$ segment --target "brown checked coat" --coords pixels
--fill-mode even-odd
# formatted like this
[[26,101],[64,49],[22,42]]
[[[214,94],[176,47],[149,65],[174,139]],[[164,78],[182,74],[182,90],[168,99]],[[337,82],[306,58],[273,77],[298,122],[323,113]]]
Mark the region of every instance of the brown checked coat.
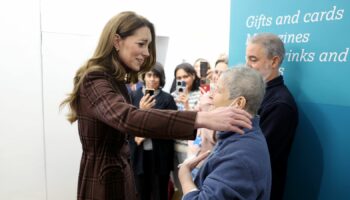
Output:
[[139,110],[135,107],[131,105],[126,87],[124,83],[119,83],[107,72],[91,72],[85,78],[79,90],[77,115],[78,113],[78,128],[83,151],[81,159],[78,186],[78,200],[137,200],[136,191],[132,171],[129,160],[128,133],[143,137],[164,138],[194,139],[195,135],[194,123],[196,116],[196,112],[185,112],[157,110],[152,109],[148,110]]

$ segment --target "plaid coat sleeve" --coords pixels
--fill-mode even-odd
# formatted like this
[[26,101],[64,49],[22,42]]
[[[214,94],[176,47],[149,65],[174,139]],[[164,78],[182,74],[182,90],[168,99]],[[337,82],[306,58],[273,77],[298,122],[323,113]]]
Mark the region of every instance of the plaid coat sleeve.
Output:
[[161,138],[186,139],[194,139],[195,133],[194,123],[196,118],[196,112],[184,111],[184,112],[165,110],[150,109],[148,110],[140,110],[129,104],[128,100],[126,100],[128,95],[126,92],[124,83],[117,83],[111,79],[113,78],[105,72],[93,72],[88,74],[84,81],[80,92],[85,96],[88,101],[88,107],[91,111],[93,116],[100,121],[116,129],[121,132],[133,133],[138,136],[144,137]]

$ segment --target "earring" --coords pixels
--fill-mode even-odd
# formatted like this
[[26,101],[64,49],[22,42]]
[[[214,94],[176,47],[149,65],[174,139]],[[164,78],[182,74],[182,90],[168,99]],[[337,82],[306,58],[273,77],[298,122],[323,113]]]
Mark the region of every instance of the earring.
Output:
[[115,48],[118,53],[119,49],[120,48]]

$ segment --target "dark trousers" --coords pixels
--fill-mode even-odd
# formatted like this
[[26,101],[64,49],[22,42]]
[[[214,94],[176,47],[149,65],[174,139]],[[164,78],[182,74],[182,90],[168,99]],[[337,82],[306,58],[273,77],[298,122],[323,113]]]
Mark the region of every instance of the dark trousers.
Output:
[[136,180],[136,186],[139,193],[140,197],[141,200],[167,200],[168,198],[168,186],[169,176],[170,170],[168,174],[158,174],[154,172],[153,161],[153,156],[152,151],[144,151],[143,154],[143,167],[144,173],[135,176]]
[[283,200],[285,186],[286,180],[287,167],[276,167],[276,165],[275,165],[273,166],[272,167],[272,186],[271,191],[270,200]]

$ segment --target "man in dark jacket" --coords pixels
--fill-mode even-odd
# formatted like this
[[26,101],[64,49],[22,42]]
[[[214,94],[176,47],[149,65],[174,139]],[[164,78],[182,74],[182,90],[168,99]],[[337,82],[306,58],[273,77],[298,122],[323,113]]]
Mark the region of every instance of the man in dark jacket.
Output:
[[251,37],[248,41],[246,51],[246,61],[248,65],[261,73],[266,83],[266,92],[262,103],[258,113],[260,116],[260,125],[264,135],[265,135],[269,149],[272,169],[272,184],[271,199],[282,200],[283,196],[286,178],[288,158],[298,122],[298,112],[296,104],[292,95],[284,83],[283,76],[279,73],[280,66],[283,61],[285,51],[283,43],[279,37],[270,33],[263,33]]

